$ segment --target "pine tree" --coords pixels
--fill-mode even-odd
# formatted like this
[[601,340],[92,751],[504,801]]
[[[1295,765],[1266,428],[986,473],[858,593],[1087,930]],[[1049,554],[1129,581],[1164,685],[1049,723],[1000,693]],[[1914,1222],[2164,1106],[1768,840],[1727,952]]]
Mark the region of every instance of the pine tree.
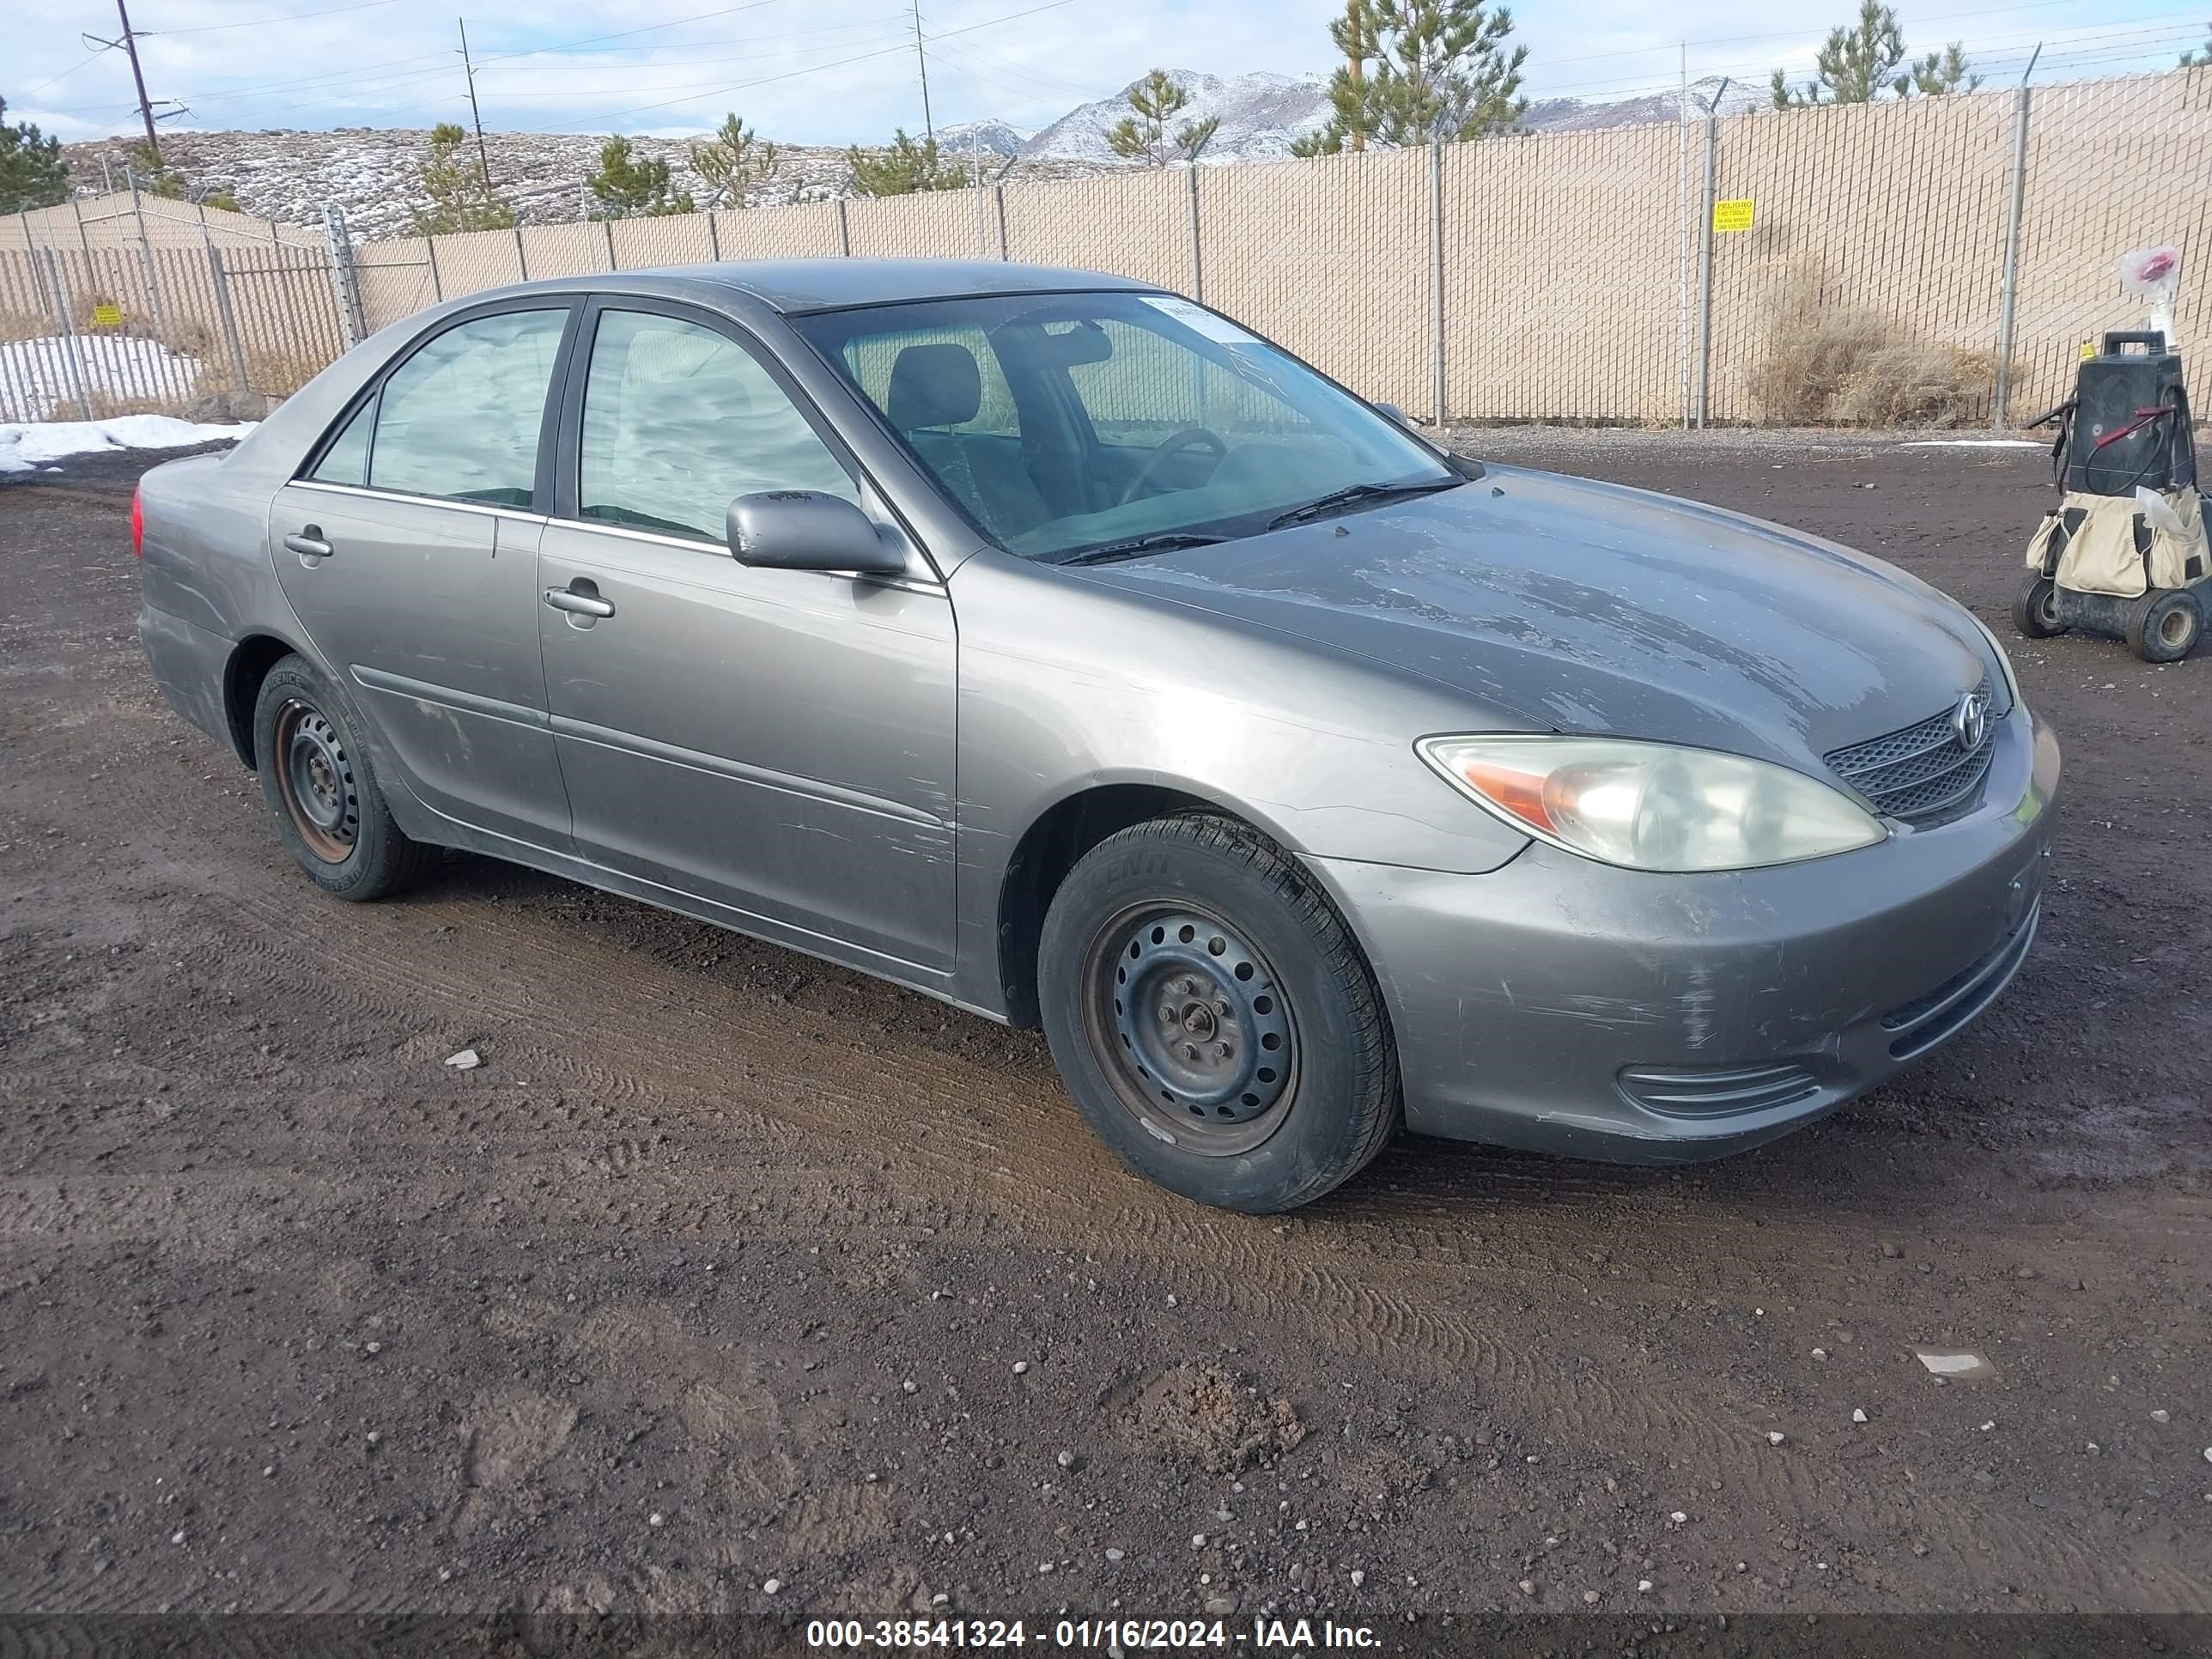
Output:
[[898,129],[890,147],[866,152],[855,146],[848,148],[848,162],[854,190],[865,196],[883,197],[965,187],[969,178],[957,162],[943,161],[933,137],[916,143],[903,129]]
[[432,130],[427,149],[416,165],[416,185],[429,204],[410,210],[416,234],[428,236],[472,230],[509,228],[516,222],[513,208],[491,191],[483,177],[481,157],[469,154],[467,131],[455,123],[440,123]]
[[692,197],[672,187],[670,166],[665,158],[641,156],[626,136],[611,137],[601,149],[599,168],[586,180],[590,193],[599,204],[591,217],[602,220],[687,214],[696,211]]
[[782,158],[776,144],[763,140],[732,111],[726,118],[710,143],[692,146],[690,152],[691,166],[710,190],[708,206],[742,208],[749,204],[749,195],[769,184],[779,171]]
[[1960,42],[1908,64],[1905,43],[1895,10],[1876,0],[1863,0],[1856,24],[1833,27],[1816,56],[1815,77],[1793,88],[1782,68],[1773,70],[1770,88],[1772,103],[1777,109],[1872,102],[1886,91],[1902,98],[1915,94],[1940,95],[1978,86],[1981,77],[1972,74]]
[[2208,28],[2208,40],[2201,48],[2182,53],[2179,60],[2179,67],[2186,68],[2212,65],[2212,28]]
[[68,168],[62,160],[60,139],[45,137],[37,124],[27,122],[11,124],[5,122],[6,100],[0,96],[0,213],[15,213],[60,204],[68,198],[70,189]]
[[1170,136],[1167,123],[1187,106],[1190,96],[1164,68],[1154,68],[1126,92],[1133,114],[1124,118],[1105,135],[1109,149],[1125,159],[1143,161],[1154,167],[1164,167],[1178,155],[1193,156],[1211,138],[1219,125],[1218,116],[1185,124]]
[[1961,90],[1972,90],[1981,85],[1982,76],[1970,73],[1961,42],[1953,42],[1940,52],[1931,52],[1911,66],[1910,75],[1895,82],[1894,89],[1900,98],[1912,95],[1939,96]]
[[1527,46],[1505,47],[1513,23],[1509,9],[1488,9],[1487,0],[1348,0],[1346,15],[1331,22],[1331,36],[1346,58],[1331,82],[1332,117],[1324,129],[1296,143],[1293,153],[1310,155],[1374,144],[1404,148],[1436,140],[1465,141],[1512,129],[1528,106],[1520,92]]

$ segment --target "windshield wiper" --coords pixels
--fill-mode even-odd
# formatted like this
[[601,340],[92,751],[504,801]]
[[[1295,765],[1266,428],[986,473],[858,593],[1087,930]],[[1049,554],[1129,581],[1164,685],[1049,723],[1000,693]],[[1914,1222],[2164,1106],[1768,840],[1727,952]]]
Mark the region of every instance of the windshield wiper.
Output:
[[1454,476],[1446,479],[1393,483],[1365,482],[1352,484],[1281,513],[1269,521],[1265,528],[1272,530],[1309,520],[1337,507],[1352,502],[1429,494],[1457,487],[1467,480]]
[[1091,547],[1055,562],[1060,564],[1073,566],[1106,563],[1143,556],[1152,553],[1218,544],[1229,538],[1222,536],[1195,532],[1171,532],[1150,534]]

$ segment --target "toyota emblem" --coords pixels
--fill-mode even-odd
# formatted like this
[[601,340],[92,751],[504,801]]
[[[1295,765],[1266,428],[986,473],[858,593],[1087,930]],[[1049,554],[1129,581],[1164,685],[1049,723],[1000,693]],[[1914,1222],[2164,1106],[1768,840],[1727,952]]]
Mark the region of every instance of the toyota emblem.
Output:
[[1962,696],[1953,711],[1951,723],[1956,742],[1961,750],[1971,754],[1979,749],[1987,735],[1989,706],[1987,698],[1979,692],[1973,692]]

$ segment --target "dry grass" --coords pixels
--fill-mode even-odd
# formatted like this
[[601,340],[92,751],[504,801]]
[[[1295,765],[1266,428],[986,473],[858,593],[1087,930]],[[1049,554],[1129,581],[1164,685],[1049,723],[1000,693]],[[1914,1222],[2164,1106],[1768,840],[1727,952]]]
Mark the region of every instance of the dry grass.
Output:
[[1751,375],[1749,391],[1765,421],[1790,426],[1955,427],[1984,417],[1993,395],[1996,355],[1921,339],[1886,313],[1846,302],[1831,290],[1824,270],[1815,261],[1798,260],[1788,270],[1759,362]]

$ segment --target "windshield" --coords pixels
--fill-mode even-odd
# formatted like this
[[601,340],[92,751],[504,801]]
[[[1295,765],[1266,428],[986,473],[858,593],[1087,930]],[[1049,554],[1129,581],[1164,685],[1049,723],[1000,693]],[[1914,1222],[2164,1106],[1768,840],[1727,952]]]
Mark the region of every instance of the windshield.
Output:
[[1057,295],[1016,295],[892,305],[793,318],[793,325],[858,387],[942,489],[993,541],[1024,556],[1056,562],[1157,538],[1222,538],[1257,533],[1289,511],[1349,489],[1343,511],[1393,490],[1442,488],[1462,478],[1409,434],[1281,350],[1199,306],[1171,295],[1111,291]]

